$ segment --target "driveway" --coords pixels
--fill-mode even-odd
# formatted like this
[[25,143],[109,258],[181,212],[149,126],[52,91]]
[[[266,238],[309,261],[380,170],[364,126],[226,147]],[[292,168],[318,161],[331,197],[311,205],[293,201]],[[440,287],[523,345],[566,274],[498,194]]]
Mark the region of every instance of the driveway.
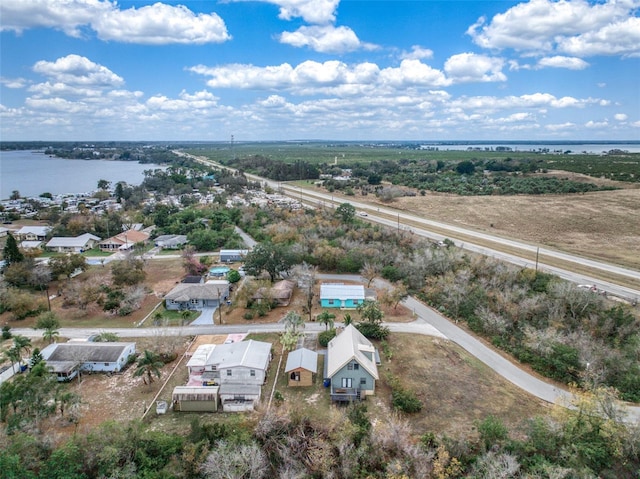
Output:
[[206,325],[214,325],[214,314],[218,308],[213,308],[203,308],[200,315],[192,322],[190,324],[191,326]]

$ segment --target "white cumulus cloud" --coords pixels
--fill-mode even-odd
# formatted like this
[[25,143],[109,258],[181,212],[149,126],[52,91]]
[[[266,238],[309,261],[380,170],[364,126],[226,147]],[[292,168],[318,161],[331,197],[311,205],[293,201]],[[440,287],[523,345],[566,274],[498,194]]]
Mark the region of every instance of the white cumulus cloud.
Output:
[[[327,24],[335,21],[335,12],[340,0],[259,0],[279,7],[279,18],[286,20],[290,20],[294,18],[301,18],[308,23],[317,24]],[[249,0],[230,0],[233,1],[251,1]]]
[[538,68],[543,68],[547,67],[556,68],[564,68],[572,70],[582,70],[588,67],[589,65],[587,62],[579,58],[574,57],[558,56],[553,56],[551,57],[547,57],[541,58],[538,62]]
[[325,62],[305,61],[294,67],[286,63],[280,65],[263,67],[236,64],[217,67],[196,66],[188,69],[195,73],[211,77],[206,84],[213,88],[231,88],[289,90],[298,94],[327,94],[352,95],[375,91],[381,93],[414,86],[433,87],[445,86],[451,84],[443,73],[417,60],[403,60],[399,67],[390,67],[381,70],[376,64],[365,62],[353,65],[334,60]]
[[461,53],[450,57],[445,63],[444,70],[448,77],[453,81],[457,83],[466,82],[484,82],[505,81],[506,77],[501,71],[504,65],[504,60],[497,58],[471,53]]
[[533,0],[520,3],[504,12],[496,15],[489,21],[482,17],[466,31],[480,47],[491,49],[504,49],[509,48],[524,52],[537,53],[557,51],[577,56],[606,55],[620,54],[631,55],[640,53],[640,44],[637,40],[638,36],[637,18],[633,14],[640,5],[639,0],[607,0],[603,2],[593,3],[583,0]]
[[195,14],[184,5],[172,6],[160,3],[152,5],[124,10],[113,9],[93,20],[91,24],[101,40],[113,40],[126,43],[163,45],[161,44],[193,44],[220,43],[231,39],[224,22],[217,14]]
[[1,30],[19,33],[29,28],[44,27],[58,29],[73,37],[79,37],[91,29],[103,40],[111,40],[121,42],[159,45],[164,44],[198,44],[223,42],[230,39],[225,23],[217,14],[196,14],[183,5],[173,6],[161,3],[125,10],[119,9],[116,2],[105,0],[20,0],[0,2]]
[[628,115],[621,113],[614,115],[614,119],[621,122],[625,121],[628,119]]
[[429,59],[433,58],[433,51],[429,49],[424,48],[418,45],[413,45],[410,52],[403,52],[400,56],[401,59]]
[[308,47],[315,51],[323,53],[343,53],[353,51],[360,49],[372,50],[375,46],[360,41],[355,33],[350,28],[343,26],[337,27],[330,25],[315,25],[311,26],[303,26],[293,32],[283,32],[279,38],[281,43],[288,44],[297,47]]
[[71,54],[64,57],[59,58],[54,62],[44,61],[40,61],[35,64],[33,68],[34,71],[50,78],[56,82],[71,85],[81,85],[101,87],[123,85],[124,79],[105,67],[95,63],[85,57],[74,54]]

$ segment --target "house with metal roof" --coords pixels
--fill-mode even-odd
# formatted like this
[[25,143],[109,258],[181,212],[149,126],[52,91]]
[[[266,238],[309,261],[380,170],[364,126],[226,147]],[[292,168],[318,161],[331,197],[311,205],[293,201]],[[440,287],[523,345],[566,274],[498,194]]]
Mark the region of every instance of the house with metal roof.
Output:
[[101,238],[89,233],[85,233],[76,237],[53,237],[46,243],[45,248],[50,251],[65,253],[80,253],[91,249],[97,245]]
[[202,375],[203,381],[211,381],[220,385],[219,394],[222,405],[224,411],[233,411],[252,410],[261,397],[261,389],[266,380],[268,368],[272,357],[271,353],[272,343],[250,340],[227,344],[217,345],[208,357],[206,362],[205,371]]
[[188,241],[186,235],[162,235],[155,238],[154,242],[155,246],[164,249],[178,249],[185,245]]
[[377,364],[377,353],[373,344],[358,331],[351,323],[337,336],[328,343],[325,378],[330,381],[330,393],[332,401],[341,402],[346,402],[365,399],[366,395],[373,395],[375,391],[375,381],[379,379]]
[[51,227],[47,226],[24,226],[14,233],[14,235],[17,239],[25,241],[45,241],[47,236],[51,230]]
[[136,353],[136,343],[126,343],[116,342],[108,343],[83,342],[79,343],[53,343],[44,348],[41,352],[43,358],[47,366],[57,377],[58,381],[67,381],[73,379],[79,371],[102,372],[120,372],[127,363],[129,358]]
[[288,385],[292,387],[303,386],[312,386],[314,377],[317,372],[317,368],[318,356],[317,352],[305,348],[301,348],[288,353],[285,371],[288,375]]
[[223,263],[239,262],[244,260],[244,257],[248,254],[248,250],[244,249],[240,250],[231,250],[221,249],[219,255],[219,261]]
[[360,304],[365,301],[365,290],[364,285],[347,284],[337,283],[324,283],[320,285],[320,303],[323,308],[331,308],[354,309]]
[[213,283],[181,283],[175,286],[165,297],[165,307],[169,310],[201,310],[204,308],[215,308],[219,306],[221,301],[225,301],[229,295],[229,284],[226,280]]

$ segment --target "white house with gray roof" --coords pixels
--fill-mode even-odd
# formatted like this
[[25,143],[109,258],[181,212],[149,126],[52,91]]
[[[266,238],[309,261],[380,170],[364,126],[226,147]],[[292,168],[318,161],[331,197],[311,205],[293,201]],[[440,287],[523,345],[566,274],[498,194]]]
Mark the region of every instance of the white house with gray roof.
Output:
[[75,237],[53,237],[45,244],[46,250],[63,253],[81,253],[91,249],[97,245],[102,239],[90,233],[86,233]]
[[201,377],[205,381],[212,381],[219,385],[219,397],[224,411],[237,411],[252,410],[261,397],[261,389],[266,380],[268,368],[272,357],[271,353],[272,343],[251,340],[233,343],[218,345],[211,351],[206,360],[205,370]]
[[73,379],[79,371],[104,372],[120,372],[126,364],[130,356],[136,354],[136,343],[128,343],[114,342],[108,343],[82,342],[80,343],[53,343],[44,348],[41,352],[43,358],[47,366],[57,377],[58,381],[65,381]]
[[18,239],[25,241],[45,241],[47,236],[51,230],[51,227],[47,226],[24,226],[18,230],[13,234]]

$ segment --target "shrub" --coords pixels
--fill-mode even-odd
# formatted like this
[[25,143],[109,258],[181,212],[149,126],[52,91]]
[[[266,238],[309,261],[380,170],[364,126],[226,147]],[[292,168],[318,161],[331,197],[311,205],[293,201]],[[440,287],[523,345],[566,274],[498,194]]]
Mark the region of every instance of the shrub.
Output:
[[401,388],[397,387],[392,390],[392,404],[394,408],[408,414],[415,413],[421,411],[423,404],[417,397],[414,392]]
[[390,332],[388,328],[379,324],[376,324],[367,322],[363,322],[356,325],[356,327],[366,338],[378,340],[383,340],[387,338]]
[[255,316],[254,312],[250,310],[244,313],[243,318],[247,320],[253,320]]
[[326,347],[327,347],[329,342],[336,336],[336,331],[335,329],[331,329],[329,330],[320,332],[318,337],[318,341],[321,346]]
[[12,337],[12,333],[10,331],[10,327],[7,325],[6,325],[2,327],[2,339],[5,340],[9,339]]

